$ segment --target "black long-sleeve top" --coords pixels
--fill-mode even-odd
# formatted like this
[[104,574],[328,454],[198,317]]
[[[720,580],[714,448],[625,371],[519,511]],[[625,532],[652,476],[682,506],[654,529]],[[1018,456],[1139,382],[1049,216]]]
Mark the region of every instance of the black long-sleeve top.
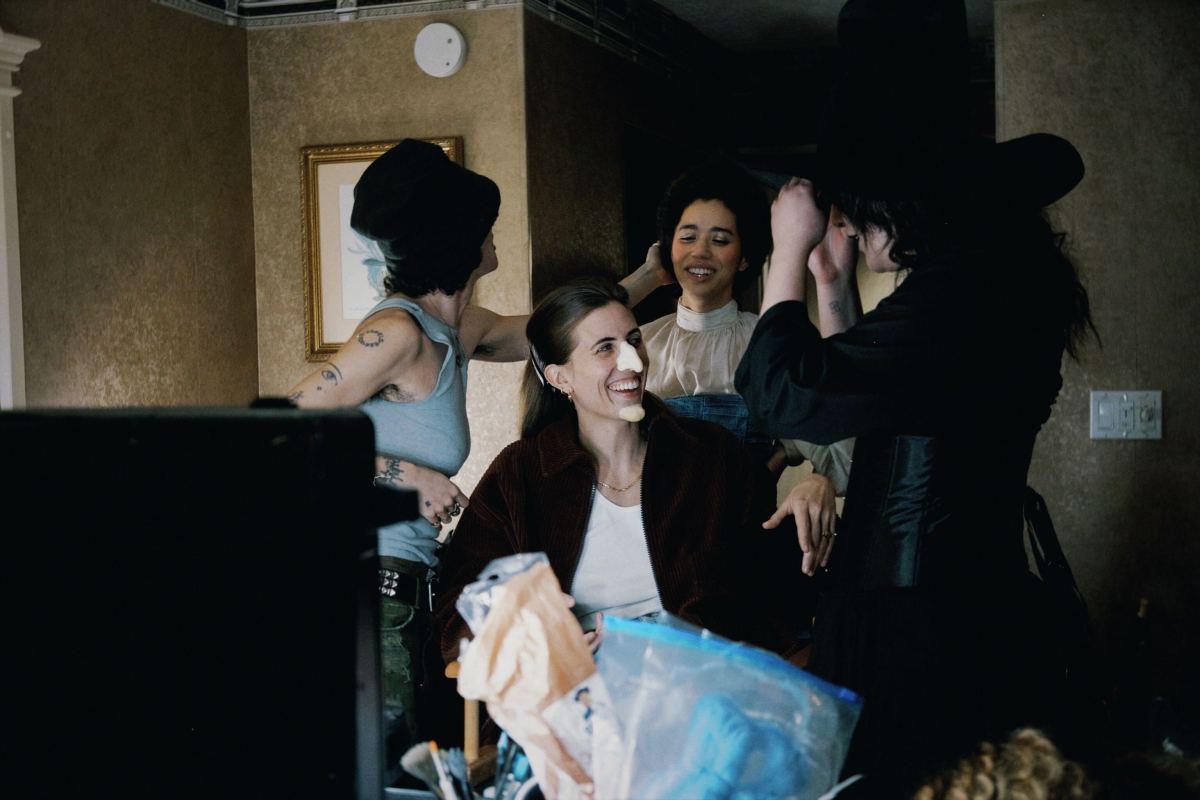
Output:
[[1050,305],[1033,284],[962,256],[920,266],[887,298],[846,332],[822,340],[801,302],[779,303],[762,316],[736,374],[736,384],[751,411],[771,433],[822,443],[858,436],[839,543],[834,552],[834,572],[854,587],[871,588],[966,580],[1024,570],[1021,501],[1035,434],[1047,418],[1062,381],[1059,372],[1063,342]]

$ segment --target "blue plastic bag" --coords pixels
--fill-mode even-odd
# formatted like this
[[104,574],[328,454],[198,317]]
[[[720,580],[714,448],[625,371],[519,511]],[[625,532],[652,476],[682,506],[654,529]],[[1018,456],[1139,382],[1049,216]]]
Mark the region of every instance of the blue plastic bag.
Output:
[[597,770],[596,797],[677,800],[815,800],[836,784],[862,704],[858,695],[823,681],[771,653],[747,645],[735,643],[668,617],[655,623],[608,618],[597,667],[608,686],[622,731],[619,753],[595,753],[604,768]]

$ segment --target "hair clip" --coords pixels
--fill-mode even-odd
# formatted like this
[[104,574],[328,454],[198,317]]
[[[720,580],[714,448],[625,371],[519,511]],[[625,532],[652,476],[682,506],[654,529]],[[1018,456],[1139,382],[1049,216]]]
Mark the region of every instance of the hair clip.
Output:
[[534,368],[535,374],[543,387],[547,386],[547,382],[544,376],[542,363],[531,341],[529,345],[529,350],[531,362]]

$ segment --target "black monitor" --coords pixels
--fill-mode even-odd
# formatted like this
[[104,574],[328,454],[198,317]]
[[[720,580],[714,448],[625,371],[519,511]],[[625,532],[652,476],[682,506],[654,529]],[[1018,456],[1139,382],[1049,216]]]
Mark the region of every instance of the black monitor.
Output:
[[376,800],[383,796],[375,526],[417,516],[412,495],[373,488],[374,450],[371,422],[357,411],[203,409],[0,413],[0,492],[3,496],[4,638],[6,750],[17,762],[0,781],[0,792],[9,797],[312,798]]

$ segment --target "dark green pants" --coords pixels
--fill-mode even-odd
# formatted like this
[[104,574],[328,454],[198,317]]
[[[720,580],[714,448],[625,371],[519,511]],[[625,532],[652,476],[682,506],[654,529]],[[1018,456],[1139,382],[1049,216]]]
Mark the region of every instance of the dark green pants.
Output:
[[384,708],[392,715],[402,712],[411,743],[422,741],[429,722],[428,695],[428,650],[431,645],[431,621],[429,612],[395,598],[381,597],[381,633],[380,646]]

